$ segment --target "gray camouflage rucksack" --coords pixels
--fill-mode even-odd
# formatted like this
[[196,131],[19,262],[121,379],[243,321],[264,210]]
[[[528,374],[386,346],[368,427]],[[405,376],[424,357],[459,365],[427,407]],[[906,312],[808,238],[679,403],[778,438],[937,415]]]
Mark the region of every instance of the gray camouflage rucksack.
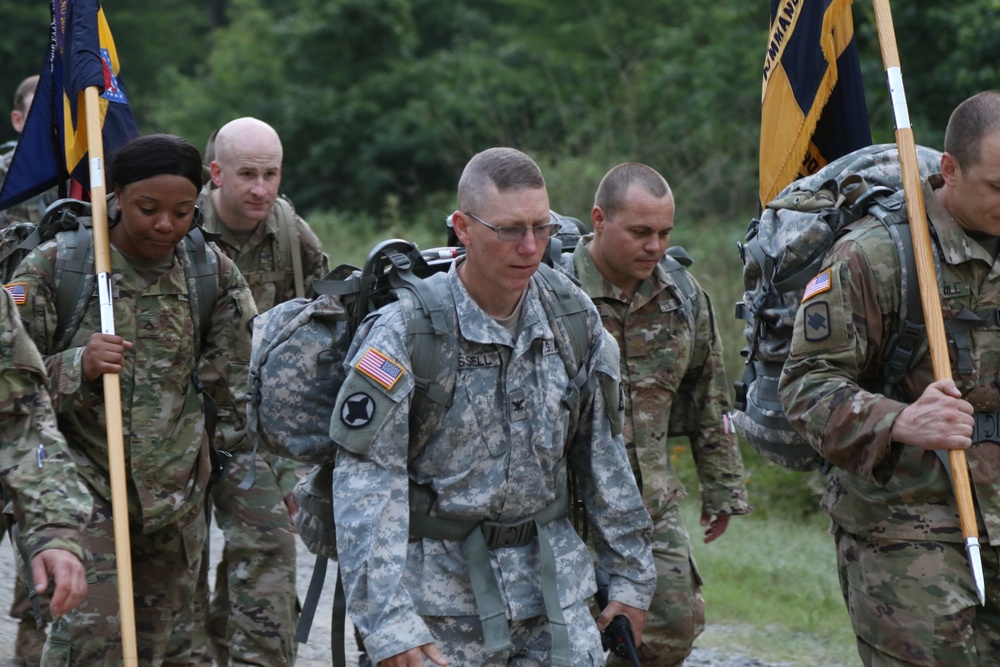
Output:
[[[881,144],[864,148],[839,158],[814,174],[790,183],[752,223],[740,248],[745,292],[742,301],[737,303],[736,317],[744,320],[746,371],[741,381],[736,383],[734,426],[761,455],[789,469],[805,471],[816,469],[825,462],[788,423],[778,397],[778,382],[789,351],[795,317],[807,283],[818,273],[828,250],[849,225],[867,215],[873,215],[884,224],[898,249],[901,269],[900,328],[887,346],[888,352],[881,365],[884,371],[876,392],[891,393],[907,371],[922,356],[926,348],[921,305],[897,153],[895,144]],[[921,177],[940,171],[941,152],[920,146],[916,147]]]

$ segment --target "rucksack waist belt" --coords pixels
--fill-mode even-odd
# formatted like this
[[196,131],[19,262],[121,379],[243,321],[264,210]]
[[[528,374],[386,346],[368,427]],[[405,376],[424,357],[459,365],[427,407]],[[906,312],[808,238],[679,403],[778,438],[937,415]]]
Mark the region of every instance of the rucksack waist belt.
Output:
[[528,543],[537,536],[540,550],[541,580],[543,599],[552,637],[551,652],[551,664],[569,667],[571,663],[568,630],[563,616],[556,583],[556,566],[554,552],[546,526],[552,522],[568,515],[570,500],[569,489],[565,488],[553,503],[539,511],[515,522],[467,521],[446,519],[415,512],[410,514],[410,534],[415,537],[462,542],[461,551],[469,567],[471,583],[484,636],[486,652],[491,654],[512,649],[512,644],[504,607],[488,553],[490,549],[520,546]]
[[1000,412],[976,412],[974,415],[975,422],[973,435],[971,439],[973,443],[988,441],[996,443],[1000,443]]
[[430,516],[424,513],[410,513],[410,532],[412,537],[452,541],[464,541],[478,527],[488,549],[522,546],[527,544],[537,536],[537,525],[544,525],[568,515],[569,507],[569,493],[567,489],[550,505],[527,517],[513,522],[501,522],[486,520],[477,521],[449,519]]

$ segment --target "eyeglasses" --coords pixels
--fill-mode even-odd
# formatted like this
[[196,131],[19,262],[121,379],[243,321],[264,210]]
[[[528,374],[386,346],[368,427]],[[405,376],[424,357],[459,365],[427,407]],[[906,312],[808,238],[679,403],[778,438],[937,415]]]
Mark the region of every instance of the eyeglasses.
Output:
[[555,236],[561,226],[554,215],[550,214],[551,223],[529,227],[521,226],[512,226],[496,227],[486,222],[477,216],[471,213],[462,211],[464,214],[472,218],[485,226],[495,232],[500,241],[509,242],[518,242],[524,239],[529,228],[536,240],[547,240]]

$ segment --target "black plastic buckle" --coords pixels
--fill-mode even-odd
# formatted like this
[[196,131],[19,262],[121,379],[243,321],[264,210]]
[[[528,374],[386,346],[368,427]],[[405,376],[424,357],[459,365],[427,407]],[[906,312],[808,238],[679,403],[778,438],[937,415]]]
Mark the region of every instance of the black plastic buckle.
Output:
[[533,519],[525,519],[519,522],[507,524],[489,521],[482,522],[481,529],[488,549],[522,546],[531,541],[537,534],[536,527]]

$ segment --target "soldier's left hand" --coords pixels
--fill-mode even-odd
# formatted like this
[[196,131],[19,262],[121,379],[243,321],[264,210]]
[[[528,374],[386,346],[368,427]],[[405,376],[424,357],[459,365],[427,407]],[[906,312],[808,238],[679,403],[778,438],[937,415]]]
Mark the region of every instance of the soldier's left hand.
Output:
[[62,549],[47,549],[38,553],[31,561],[33,577],[37,592],[42,593],[47,590],[50,576],[54,581],[54,588],[50,597],[50,609],[53,616],[58,617],[78,606],[87,594],[87,577],[85,567],[73,553]]
[[642,642],[642,630],[644,626],[646,618],[646,611],[641,609],[629,606],[615,600],[610,600],[608,604],[596,620],[597,625],[599,630],[603,632],[615,617],[621,615],[626,617],[629,622],[633,636],[633,640],[636,647],[640,646]]
[[709,543],[721,536],[727,530],[730,515],[722,514],[712,515],[707,513],[703,513],[700,522],[701,526],[706,527],[704,542]]
[[294,526],[296,517],[299,510],[299,507],[293,493],[284,497],[284,503],[289,514],[290,520]]

